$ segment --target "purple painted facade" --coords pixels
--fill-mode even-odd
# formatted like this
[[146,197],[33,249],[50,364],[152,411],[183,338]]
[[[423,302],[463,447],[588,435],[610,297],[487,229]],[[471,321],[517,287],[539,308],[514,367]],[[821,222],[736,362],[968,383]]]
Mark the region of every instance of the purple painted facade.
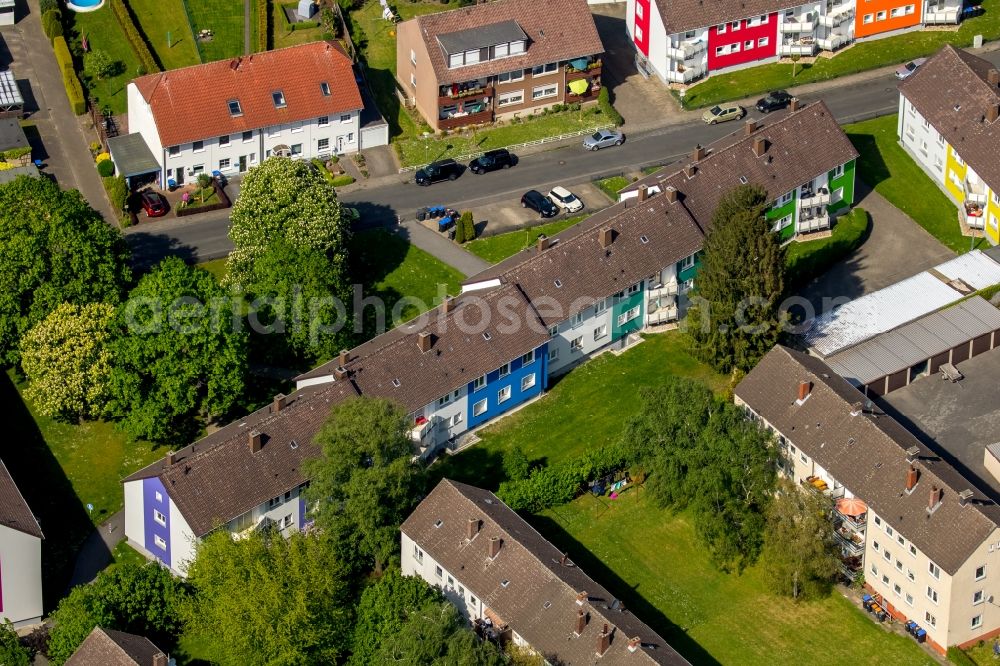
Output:
[[[144,546],[147,551],[168,567],[172,566],[170,548],[170,513],[169,498],[160,478],[154,477],[143,479],[143,504]],[[157,520],[157,512],[164,518],[162,523]],[[157,537],[162,540],[163,545],[157,544]]]

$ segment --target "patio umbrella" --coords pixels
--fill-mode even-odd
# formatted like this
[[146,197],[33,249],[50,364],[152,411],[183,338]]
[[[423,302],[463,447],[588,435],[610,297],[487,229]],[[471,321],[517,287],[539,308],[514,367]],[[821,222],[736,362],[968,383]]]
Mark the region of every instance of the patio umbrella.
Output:
[[842,514],[848,516],[859,516],[865,514],[867,511],[867,505],[861,500],[857,498],[842,498],[837,501],[836,506],[837,510]]
[[89,44],[85,33],[81,37],[81,47],[84,52],[88,52],[89,50]]
[[569,82],[568,86],[571,92],[577,95],[581,95],[587,91],[589,84],[586,79],[578,79],[573,81]]

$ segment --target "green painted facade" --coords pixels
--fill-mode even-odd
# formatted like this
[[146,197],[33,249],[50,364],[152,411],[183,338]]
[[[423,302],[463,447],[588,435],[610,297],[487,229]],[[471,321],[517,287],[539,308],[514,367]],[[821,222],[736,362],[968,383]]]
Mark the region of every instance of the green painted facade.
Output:
[[792,193],[791,199],[786,203],[780,206],[774,206],[765,212],[766,220],[775,222],[788,215],[792,216],[792,222],[778,231],[781,241],[789,240],[795,234],[795,218],[798,195],[797,187]]
[[[641,288],[638,292],[630,296],[624,296],[612,305],[611,324],[612,328],[611,335],[612,340],[616,340],[626,335],[643,327],[644,317],[644,300],[645,290]],[[619,326],[619,316],[637,306],[639,310],[638,316]]]
[[828,172],[829,189],[831,193],[835,193],[839,189],[843,190],[841,201],[832,202],[828,207],[828,211],[832,213],[847,207],[853,205],[855,189],[855,160],[852,160],[844,165],[844,173],[838,177],[835,177],[836,170]]
[[678,262],[676,266],[676,270],[678,278],[678,282],[682,283],[688,280],[693,279],[699,270],[701,265],[701,253],[699,252],[694,255],[695,257],[694,264],[686,269],[682,269],[682,263]]

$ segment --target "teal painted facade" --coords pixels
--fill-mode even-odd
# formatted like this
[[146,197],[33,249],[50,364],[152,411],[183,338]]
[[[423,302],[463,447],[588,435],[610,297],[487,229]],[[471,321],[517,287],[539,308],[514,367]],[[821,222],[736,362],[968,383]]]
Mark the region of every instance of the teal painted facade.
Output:
[[[611,322],[612,328],[611,339],[616,340],[642,328],[645,316],[644,311],[644,301],[645,289],[640,289],[633,295],[624,295],[620,298],[615,298],[616,302],[612,305]],[[634,308],[638,308],[638,314],[626,322],[619,323],[621,317]]]
[[838,201],[831,200],[831,204],[827,208],[830,213],[852,206],[854,201],[855,187],[855,172],[856,160],[852,160],[843,166],[843,173],[837,177],[837,170],[830,171],[828,174],[829,190],[833,194],[842,189],[841,199]]
[[770,209],[765,212],[765,216],[768,221],[775,223],[786,216],[791,215],[791,222],[778,231],[781,241],[787,240],[793,237],[795,232],[795,228],[798,192],[797,187],[792,193],[791,199],[786,203],[780,206],[773,205]]
[[693,265],[683,269],[683,264],[679,262],[676,266],[678,281],[682,283],[693,279],[699,270],[701,265],[701,253],[699,252],[694,255],[695,259]]

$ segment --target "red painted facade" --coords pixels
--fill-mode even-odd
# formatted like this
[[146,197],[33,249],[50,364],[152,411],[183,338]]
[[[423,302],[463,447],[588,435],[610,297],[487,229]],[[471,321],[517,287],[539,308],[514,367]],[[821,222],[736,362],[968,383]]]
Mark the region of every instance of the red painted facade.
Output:
[[[749,25],[751,19],[744,19],[725,24],[723,33],[718,25],[709,28],[707,63],[709,72],[776,56],[779,36],[777,31],[778,13],[772,13],[766,16],[766,21],[754,26]],[[754,21],[758,21],[761,17],[755,17]],[[766,40],[763,45],[760,40]]]
[[649,57],[649,41],[651,4],[652,0],[635,0],[633,22],[634,27],[633,32],[633,41],[637,49],[645,56]]

